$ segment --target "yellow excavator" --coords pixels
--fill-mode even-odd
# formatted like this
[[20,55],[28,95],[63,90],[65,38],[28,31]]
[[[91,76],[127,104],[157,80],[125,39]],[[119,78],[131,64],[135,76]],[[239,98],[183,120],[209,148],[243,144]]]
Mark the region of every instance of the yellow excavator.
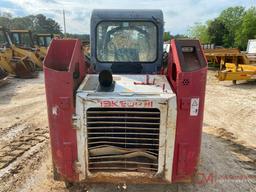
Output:
[[25,50],[15,46],[12,42],[9,36],[9,31],[5,28],[0,26],[0,68],[5,72],[13,75],[20,78],[32,78],[37,76],[36,68],[36,64],[33,59],[34,54],[30,51]]
[[34,63],[40,68],[42,68],[42,62],[44,58],[45,54],[44,56],[40,51],[34,44],[34,42],[32,36],[32,32],[29,30],[10,30],[9,32],[11,40],[16,47],[20,49],[24,50],[25,53],[31,55],[29,56],[33,63]]
[[36,44],[35,46],[39,49],[41,54],[45,57],[46,53],[47,53],[47,49],[52,40],[54,36],[53,34],[36,34],[34,37]]

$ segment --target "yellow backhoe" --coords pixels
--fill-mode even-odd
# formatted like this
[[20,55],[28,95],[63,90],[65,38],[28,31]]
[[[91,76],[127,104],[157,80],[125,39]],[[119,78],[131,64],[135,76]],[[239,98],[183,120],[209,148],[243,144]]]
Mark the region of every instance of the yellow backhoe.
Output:
[[25,50],[15,46],[12,42],[9,36],[8,30],[3,27],[0,26],[0,66],[2,70],[8,73],[20,78],[31,78],[37,76],[36,69],[36,64],[33,60],[33,53],[30,51]]
[[47,53],[47,49],[52,40],[54,36],[53,34],[36,34],[34,37],[36,44],[35,46],[39,49],[41,54],[45,57],[46,53]]
[[13,41],[14,46],[18,48],[24,53],[21,54],[24,54],[29,55],[29,56],[33,63],[37,65],[40,68],[42,68],[42,62],[44,58],[44,56],[40,51],[34,44],[34,42],[32,36],[32,32],[29,30],[10,30],[9,32],[12,43]]

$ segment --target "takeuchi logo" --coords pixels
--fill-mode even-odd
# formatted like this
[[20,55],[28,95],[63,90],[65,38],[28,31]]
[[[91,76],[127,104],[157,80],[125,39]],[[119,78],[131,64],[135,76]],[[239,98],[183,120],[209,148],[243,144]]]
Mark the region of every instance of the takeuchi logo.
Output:
[[102,107],[113,107],[130,108],[135,108],[139,107],[144,108],[152,108],[153,106],[153,101],[147,100],[137,101],[121,100],[104,100],[100,101],[101,108]]

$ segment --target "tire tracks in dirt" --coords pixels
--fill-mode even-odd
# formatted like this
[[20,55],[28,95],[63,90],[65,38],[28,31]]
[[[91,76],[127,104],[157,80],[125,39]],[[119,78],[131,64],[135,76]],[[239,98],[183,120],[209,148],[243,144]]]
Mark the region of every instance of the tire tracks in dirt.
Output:
[[41,153],[41,150],[45,148],[46,144],[48,143],[49,137],[48,130],[40,128],[37,128],[31,125],[32,126],[26,127],[24,132],[14,139],[2,146],[0,150],[0,186],[4,185],[12,180],[13,175],[16,174],[22,173],[23,168],[25,168],[30,161],[35,163],[34,159],[35,155]]

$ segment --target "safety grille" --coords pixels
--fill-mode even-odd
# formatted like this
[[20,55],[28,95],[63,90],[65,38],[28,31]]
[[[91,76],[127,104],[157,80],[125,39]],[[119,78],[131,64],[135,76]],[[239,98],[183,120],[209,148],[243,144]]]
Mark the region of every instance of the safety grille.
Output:
[[123,171],[148,172],[157,172],[158,166],[159,137],[160,121],[160,112],[158,109],[150,108],[91,108],[87,110],[88,147],[89,171],[93,172],[98,171],[116,171],[114,172]]

